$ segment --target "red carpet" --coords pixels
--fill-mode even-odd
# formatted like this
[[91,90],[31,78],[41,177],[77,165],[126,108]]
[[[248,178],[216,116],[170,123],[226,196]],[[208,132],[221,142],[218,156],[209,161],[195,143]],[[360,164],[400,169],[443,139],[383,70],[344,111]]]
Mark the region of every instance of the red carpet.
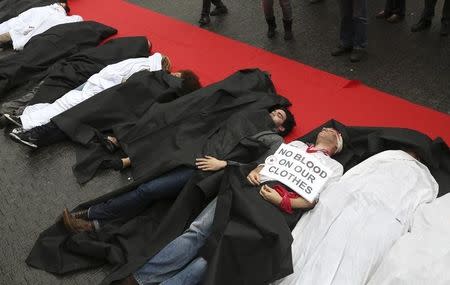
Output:
[[168,55],[171,59],[175,69],[191,69],[198,73],[203,84],[206,85],[222,79],[239,69],[256,67],[270,72],[278,92],[291,100],[298,125],[290,138],[295,138],[332,118],[349,125],[398,127],[411,128],[422,132],[433,138],[440,136],[450,145],[450,116],[409,102],[346,79],[330,74],[251,46],[238,42],[171,18],[120,0],[72,0],[70,13],[82,15],[85,20],[95,20],[119,29],[119,36],[147,35],[153,45],[153,50]]

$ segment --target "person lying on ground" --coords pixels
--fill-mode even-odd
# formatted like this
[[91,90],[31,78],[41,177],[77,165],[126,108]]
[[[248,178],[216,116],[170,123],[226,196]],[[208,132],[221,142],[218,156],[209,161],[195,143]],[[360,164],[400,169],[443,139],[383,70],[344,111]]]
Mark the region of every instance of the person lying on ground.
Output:
[[34,36],[42,33],[54,26],[66,23],[78,22],[83,21],[82,17],[77,15],[67,16],[68,11],[70,10],[67,1],[61,1],[57,3],[42,7],[32,8],[7,21],[0,24],[0,44],[11,42],[14,50],[22,50],[26,43]]
[[[66,140],[67,136],[57,127],[57,125],[50,121],[50,122],[33,128],[26,131],[19,127],[12,130],[9,135],[15,141],[25,145],[34,149]],[[201,87],[198,77],[195,73],[189,70],[181,70],[181,71],[169,73],[171,76],[182,79],[182,81],[180,93],[187,94],[196,90]],[[49,105],[48,108],[53,109],[60,109],[59,103],[64,101],[64,97],[59,99],[54,103]],[[75,90],[71,93],[77,93],[82,100],[83,91]],[[7,116],[9,119],[14,121],[18,124],[20,124],[16,117]],[[51,117],[55,117],[52,114]]]
[[[121,217],[132,217],[141,212],[156,200],[176,197],[194,173],[195,169],[187,166],[181,166],[164,174],[161,176],[141,185],[136,189],[102,203],[94,205],[86,209],[72,213],[65,209],[63,213],[63,220],[66,227],[70,232],[75,233],[86,231],[100,230],[102,222]],[[285,108],[274,110],[269,114],[273,122],[274,129],[270,129],[260,132],[251,138],[262,142],[269,150],[259,159],[263,161],[267,155],[273,153],[283,141],[282,137],[288,134],[295,125],[295,119],[291,112]],[[218,171],[224,168],[228,165],[239,165],[241,162],[233,161],[227,161],[206,155],[197,159],[195,164],[198,169],[204,171]]]
[[117,63],[109,65],[104,68],[99,72],[93,75],[82,85],[68,92],[53,103],[41,103],[27,106],[20,117],[9,114],[4,114],[5,118],[17,126],[22,129],[17,129],[12,133],[16,134],[49,123],[52,118],[65,111],[73,107],[106,89],[110,88],[124,82],[135,73],[143,70],[154,71],[163,70],[169,72],[171,71],[171,63],[169,58],[159,53],[156,53],[148,57],[136,58],[127,59]]
[[433,201],[438,193],[438,185],[426,166],[420,162],[414,149],[405,148],[404,150],[388,150],[370,157],[345,173],[339,181],[331,185],[320,195],[320,203],[311,211],[301,218],[292,233],[294,240],[292,247],[292,254],[294,273],[275,283],[278,284],[366,284],[384,256],[392,246],[410,227],[414,213],[419,205]]
[[[207,268],[207,262],[203,257],[199,256],[199,252],[211,232],[218,198],[214,198],[191,224],[187,230],[180,236],[176,238],[155,255],[149,259],[144,265],[133,274],[122,281],[121,285],[162,283],[163,284],[197,284],[201,283]],[[317,137],[315,146],[308,146],[300,141],[294,141],[290,145],[306,150],[329,166],[332,170],[330,182],[340,178],[343,172],[343,167],[331,157],[342,149],[343,144],[341,135],[334,129],[324,129]],[[272,197],[272,188],[265,185],[265,181],[259,174],[259,170],[255,168],[247,177],[249,183],[255,186],[259,190],[262,197],[269,202],[276,204],[280,207],[280,210],[285,211],[278,200],[278,203]],[[310,203],[299,196],[287,202],[294,208],[312,208],[315,203]]]

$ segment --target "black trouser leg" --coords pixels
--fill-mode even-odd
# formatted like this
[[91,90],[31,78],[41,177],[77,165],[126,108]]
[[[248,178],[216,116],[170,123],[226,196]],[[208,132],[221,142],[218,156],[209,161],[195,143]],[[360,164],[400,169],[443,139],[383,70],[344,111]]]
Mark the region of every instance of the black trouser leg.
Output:
[[37,136],[37,143],[38,147],[51,145],[68,139],[67,135],[60,129],[59,129],[57,125],[52,122],[49,123],[41,126],[36,127],[29,131],[35,133]]

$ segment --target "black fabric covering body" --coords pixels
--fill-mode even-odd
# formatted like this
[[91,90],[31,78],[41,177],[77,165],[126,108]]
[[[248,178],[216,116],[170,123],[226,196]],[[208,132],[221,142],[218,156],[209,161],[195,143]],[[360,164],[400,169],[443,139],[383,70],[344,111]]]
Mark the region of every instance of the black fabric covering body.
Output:
[[115,29],[96,22],[88,21],[58,25],[51,28],[45,32],[34,37],[27,43],[22,51],[4,58],[0,59],[0,99],[6,97],[9,90],[25,83],[30,80],[35,80],[40,81],[45,75],[45,71],[53,64],[59,60],[67,57],[87,48],[95,47],[105,39],[117,33]]
[[[289,274],[292,270],[290,247],[292,240],[290,229],[295,223],[287,222],[286,215],[262,199],[255,188],[246,184],[245,176],[255,165],[250,164],[242,167],[231,167],[223,171],[210,175],[198,171],[186,186],[165,215],[165,211],[170,205],[169,200],[156,203],[145,212],[130,220],[114,221],[98,234],[79,234],[68,237],[63,225],[59,222],[41,234],[27,260],[29,265],[55,273],[62,273],[97,266],[106,262],[116,265],[111,274],[101,284],[109,284],[132,273],[168,243],[183,232],[206,204],[219,192],[217,206],[212,233],[201,253],[208,261],[208,272],[204,284],[264,284]],[[362,127],[348,127],[336,121],[329,121],[300,139],[307,142],[314,142],[317,133],[324,127],[334,127],[342,133],[345,143],[344,151],[335,157],[347,170],[372,155],[388,149],[394,149],[404,145],[414,147],[437,180],[440,187],[439,197],[447,193],[450,185],[450,153],[447,145],[439,138],[433,141],[421,133],[409,129]],[[230,154],[230,157],[246,157],[249,162],[261,153],[261,145],[242,138],[239,143]],[[129,186],[79,206],[78,209],[103,201],[134,188],[143,181],[139,181]],[[220,145],[222,136],[218,135],[211,142],[210,146]],[[243,120],[237,116],[236,121],[249,122]],[[255,116],[250,112],[247,116]]]
[[97,47],[90,48],[82,51],[67,58],[61,60],[54,64],[49,68],[45,77],[34,97],[29,103],[31,105],[39,103],[52,103],[69,91],[77,87],[86,82],[88,78],[108,65],[114,64],[130,58],[145,57],[149,57],[151,47],[148,42],[146,37],[125,37],[123,38],[115,38]]
[[[220,128],[229,117],[239,112],[254,110],[266,110],[276,105],[289,105],[286,99],[274,93],[273,86],[267,74],[258,70],[241,70],[222,81],[178,98],[177,91],[181,83],[178,78],[159,72],[141,72],[134,75],[125,83],[105,91],[54,118],[53,122],[73,140],[86,146],[77,154],[77,164],[74,172],[79,182],[86,182],[92,177],[106,154],[99,147],[91,142],[96,133],[110,130],[117,137],[122,148],[132,162],[132,173],[135,180],[146,181],[180,165],[192,165],[197,157],[202,154],[205,141]],[[229,150],[235,145],[226,145]]]
[[17,16],[21,13],[32,8],[36,7],[40,7],[52,4],[60,1],[56,0],[0,0],[0,23],[4,22],[12,18]]
[[[241,171],[235,170],[231,171],[224,178],[218,200],[212,233],[202,251],[203,255],[208,261],[208,272],[204,284],[266,284],[289,274],[292,270],[290,245],[292,240],[289,228],[292,227],[292,219],[286,219],[286,214],[273,207],[263,200],[255,189],[245,182],[245,177],[252,167],[242,167]],[[336,121],[329,121],[322,126],[304,136],[300,140],[313,143],[319,131],[324,127],[332,127],[337,129],[342,133],[345,144],[344,150],[334,158],[344,165],[345,171],[371,156],[382,151],[407,147],[414,149],[420,156],[422,162],[427,165],[438,183],[440,188],[438,197],[448,193],[450,186],[450,152],[448,146],[439,138],[432,140],[424,134],[409,129],[365,127],[347,127]]]

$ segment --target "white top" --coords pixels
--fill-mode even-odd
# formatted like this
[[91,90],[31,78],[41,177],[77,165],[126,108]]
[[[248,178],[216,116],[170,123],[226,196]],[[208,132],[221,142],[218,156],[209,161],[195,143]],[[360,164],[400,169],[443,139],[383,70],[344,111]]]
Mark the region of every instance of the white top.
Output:
[[331,185],[322,192],[319,203],[310,211],[302,216],[292,233],[294,239],[292,250],[294,273],[275,284],[319,284],[323,285],[334,284],[356,285],[365,284],[380,263],[383,256],[397,240],[409,229],[414,212],[419,205],[433,201],[436,197],[438,192],[438,185],[426,166],[416,160],[408,154],[402,151],[385,151],[369,158],[345,173],[339,181]]
[[[327,182],[323,187],[323,190],[331,184],[337,182],[343,174],[343,167],[340,163],[329,156],[320,151],[309,153],[320,161],[323,165],[327,166],[331,171],[330,174],[330,178]],[[288,145],[298,148],[305,151],[309,146],[303,142],[295,140],[289,143]],[[263,183],[271,180],[271,178],[262,174],[260,176],[260,182]]]
[[25,107],[23,114],[20,116],[24,131],[35,127],[46,124],[55,116],[73,107],[106,89],[110,88],[124,82],[135,73],[144,70],[157,71],[162,69],[162,55],[158,52],[149,57],[137,58],[128,59],[115,64],[109,65],[102,69],[99,73],[92,75],[82,87],[70,91],[60,98],[51,104],[43,103],[33,105]]
[[77,15],[67,16],[66,12],[62,6],[58,4],[52,4],[47,6],[32,8],[23,12],[16,17],[12,18],[7,21],[0,24],[0,34],[9,33],[11,37],[14,50],[22,50],[26,43],[34,36],[42,33],[54,26],[61,24],[83,21],[82,17]]
[[420,285],[424,284],[443,285],[450,285],[450,194],[446,194],[429,204],[422,205],[417,209],[412,226],[411,231],[400,238],[390,250],[368,283],[370,285]]

